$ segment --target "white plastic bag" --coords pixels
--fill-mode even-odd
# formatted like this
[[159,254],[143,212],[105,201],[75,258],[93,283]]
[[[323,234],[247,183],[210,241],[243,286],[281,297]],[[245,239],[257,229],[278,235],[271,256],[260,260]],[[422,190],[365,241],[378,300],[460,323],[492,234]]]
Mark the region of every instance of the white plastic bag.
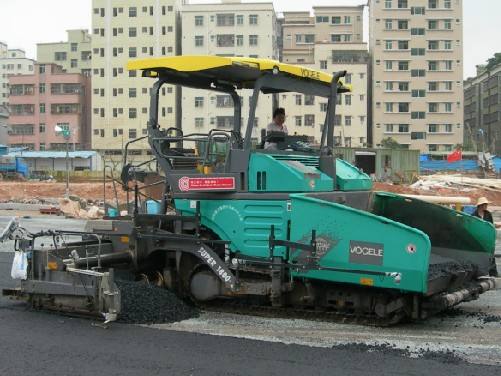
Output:
[[11,276],[13,279],[17,279],[26,280],[27,278],[27,254],[24,252],[19,251],[15,251],[15,255],[13,261],[11,272]]

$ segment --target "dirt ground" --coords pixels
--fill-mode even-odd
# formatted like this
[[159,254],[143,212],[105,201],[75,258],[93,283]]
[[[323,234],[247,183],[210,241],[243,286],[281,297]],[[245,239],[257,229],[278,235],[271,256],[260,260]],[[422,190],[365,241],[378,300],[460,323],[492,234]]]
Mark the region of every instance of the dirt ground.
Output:
[[[65,193],[65,183],[49,182],[10,182],[2,181],[0,184],[0,202],[6,202],[12,200],[47,199],[58,199],[64,197]],[[103,183],[70,183],[69,189],[71,195],[75,195],[85,199],[96,200],[103,200]],[[107,200],[114,198],[114,192],[112,183],[106,184],[106,194]],[[118,184],[117,191],[119,200],[124,202],[126,195]]]
[[[6,182],[4,181],[0,183],[0,202],[6,202],[12,200],[49,199],[58,199],[64,197],[65,191],[65,183],[49,182]],[[476,189],[462,190],[445,188],[433,189],[428,191],[413,189],[405,185],[397,185],[386,183],[380,183],[376,182],[373,189],[376,191],[383,191],[421,195],[444,196],[453,196],[470,197],[474,204],[479,197],[485,196],[495,206],[501,206],[501,191],[481,189]],[[102,183],[93,182],[91,183],[70,183],[70,194],[78,196],[82,198],[93,200],[102,200],[103,196],[103,187]],[[113,183],[107,183],[106,188],[106,193],[107,199],[114,199]],[[125,192],[117,184],[117,190],[119,201],[124,202],[126,198]],[[130,197],[132,200],[133,193]]]
[[482,189],[474,189],[472,188],[468,190],[463,189],[441,188],[429,190],[421,190],[413,189],[405,185],[397,185],[386,183],[381,183],[375,182],[373,190],[378,191],[384,191],[402,194],[424,195],[433,196],[451,196],[470,197],[474,205],[479,197],[487,197],[493,206],[501,206],[501,191]]

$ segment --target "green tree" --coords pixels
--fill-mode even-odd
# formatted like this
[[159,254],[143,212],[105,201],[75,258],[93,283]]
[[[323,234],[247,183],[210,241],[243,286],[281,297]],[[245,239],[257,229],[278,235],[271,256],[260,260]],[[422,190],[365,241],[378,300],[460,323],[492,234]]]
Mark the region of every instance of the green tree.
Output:
[[486,69],[489,70],[490,70],[496,66],[496,65],[501,64],[501,53],[495,53],[493,57],[488,59]]
[[402,145],[396,141],[396,140],[391,137],[386,137],[388,138],[382,139],[381,144],[381,145],[383,148],[392,149],[398,149],[402,148]]

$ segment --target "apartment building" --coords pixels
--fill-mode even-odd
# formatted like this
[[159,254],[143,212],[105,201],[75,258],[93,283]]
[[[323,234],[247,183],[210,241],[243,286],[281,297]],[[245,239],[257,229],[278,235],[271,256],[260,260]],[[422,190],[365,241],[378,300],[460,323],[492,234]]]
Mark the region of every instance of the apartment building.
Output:
[[[278,26],[273,3],[243,3],[238,0],[223,0],[222,2],[207,4],[186,4],[182,6],[181,17],[182,33],[181,37],[182,55],[199,55],[242,56],[256,58],[279,59],[278,40]],[[182,93],[182,128],[185,134],[205,132],[215,128],[228,129],[233,128],[233,101],[229,95],[214,92],[183,88]],[[260,95],[253,132],[253,137],[258,138],[260,129],[264,128],[272,121],[273,101],[272,95]],[[249,108],[250,98],[252,94],[252,90],[245,90],[241,92],[242,114],[246,120]],[[242,125],[242,131],[245,131],[245,120]]]
[[[339,97],[334,132],[334,142],[336,146],[359,147],[367,145],[368,66],[369,60],[367,44],[363,42],[363,5],[353,7],[313,7],[313,16],[308,12],[285,12],[283,22],[283,58],[285,62],[303,65],[307,67],[332,73],[343,70],[349,71],[344,81],[353,86],[353,92]],[[279,95],[280,106],[285,107],[287,115],[286,124],[290,134],[306,135],[311,137],[318,143],[321,139],[327,108],[327,99],[292,93]]]
[[67,73],[79,73],[89,77],[91,76],[91,61],[92,55],[91,36],[87,30],[81,29],[67,31],[67,41],[63,42],[47,43],[37,43],[37,63],[52,63],[60,65]]
[[486,151],[499,155],[501,154],[501,63],[489,69],[483,67],[478,73],[476,77],[468,79],[464,83],[464,121],[465,125],[464,140],[464,145],[471,147],[475,150]]
[[61,133],[56,130],[56,126],[70,131],[70,137],[68,142],[72,150],[80,149],[82,137],[88,125],[84,115],[89,102],[85,97],[86,88],[91,80],[79,73],[66,73],[61,66],[53,64],[35,64],[33,74],[9,76],[10,93],[9,102],[10,111],[8,144],[12,147],[25,147],[31,150],[66,150],[66,141]]
[[[175,55],[177,51],[176,37],[177,27],[176,19],[177,5],[176,0],[144,0],[140,2],[133,0],[93,0],[92,21],[92,137],[92,148],[109,157],[120,160],[123,146],[128,142],[146,135],[149,105],[149,91],[154,81],[150,78],[141,78],[141,72],[126,70],[127,61],[132,59],[149,58]],[[159,125],[166,128],[176,125],[176,114],[175,86],[163,85],[160,101]],[[148,142],[142,141],[131,144],[130,153],[139,159],[145,158],[149,151]]]
[[24,51],[19,49],[8,49],[8,45],[0,41],[0,106],[8,106],[9,90],[9,78],[11,75],[26,74],[32,74],[34,67],[34,60],[27,58]]
[[463,71],[462,0],[369,0],[371,70],[372,74],[372,126],[369,143],[380,147],[384,139],[392,138],[405,147],[426,152],[449,152],[455,145],[463,143]]
[[337,7],[321,6],[313,7],[313,17],[309,11],[293,12],[283,12],[283,61],[287,63],[311,64],[315,63],[314,58],[315,42],[339,44],[352,43],[363,43],[363,13],[364,5],[358,6],[341,6]]

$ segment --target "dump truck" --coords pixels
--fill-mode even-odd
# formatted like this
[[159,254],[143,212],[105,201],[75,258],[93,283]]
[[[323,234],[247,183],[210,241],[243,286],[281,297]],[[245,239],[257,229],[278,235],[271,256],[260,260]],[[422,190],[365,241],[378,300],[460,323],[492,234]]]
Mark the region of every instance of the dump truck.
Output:
[[[121,292],[114,280],[120,275],[157,281],[183,298],[218,305],[234,301],[284,310],[330,312],[346,317],[358,318],[382,325],[391,325],[407,320],[419,320],[466,301],[476,299],[484,292],[500,287],[494,275],[495,229],[491,224],[449,208],[386,192],[373,192],[371,178],[333,153],[334,122],[338,97],[352,89],[342,81],[347,72],[328,73],[266,59],[207,56],[174,56],[130,61],[127,68],[153,79],[146,136],[129,142],[125,147],[121,183],[134,203],[127,215],[88,222],[85,231],[71,232],[54,229],[31,233],[12,222],[4,237],[16,240],[16,251],[27,256],[26,277],[17,289],[4,290],[4,295],[27,299],[33,307],[100,316],[111,322],[121,315]],[[318,96],[328,104],[319,148],[298,147],[286,134],[268,133],[267,140],[278,144],[277,150],[265,150],[252,134],[259,95],[290,92]],[[232,97],[234,114],[231,129],[219,128],[197,133],[185,133],[182,128],[164,128],[159,123],[161,89],[165,84],[220,93]],[[127,161],[128,149],[145,138],[151,147],[152,160],[136,164]],[[141,203],[152,186],[161,187],[159,197],[147,197],[159,204],[155,214],[143,211]],[[246,127],[242,124],[241,89],[252,91]],[[40,246],[40,239],[50,237],[52,246]],[[68,235],[78,236],[80,240],[68,242],[63,239]],[[149,163],[157,167],[154,173],[145,168]]]

